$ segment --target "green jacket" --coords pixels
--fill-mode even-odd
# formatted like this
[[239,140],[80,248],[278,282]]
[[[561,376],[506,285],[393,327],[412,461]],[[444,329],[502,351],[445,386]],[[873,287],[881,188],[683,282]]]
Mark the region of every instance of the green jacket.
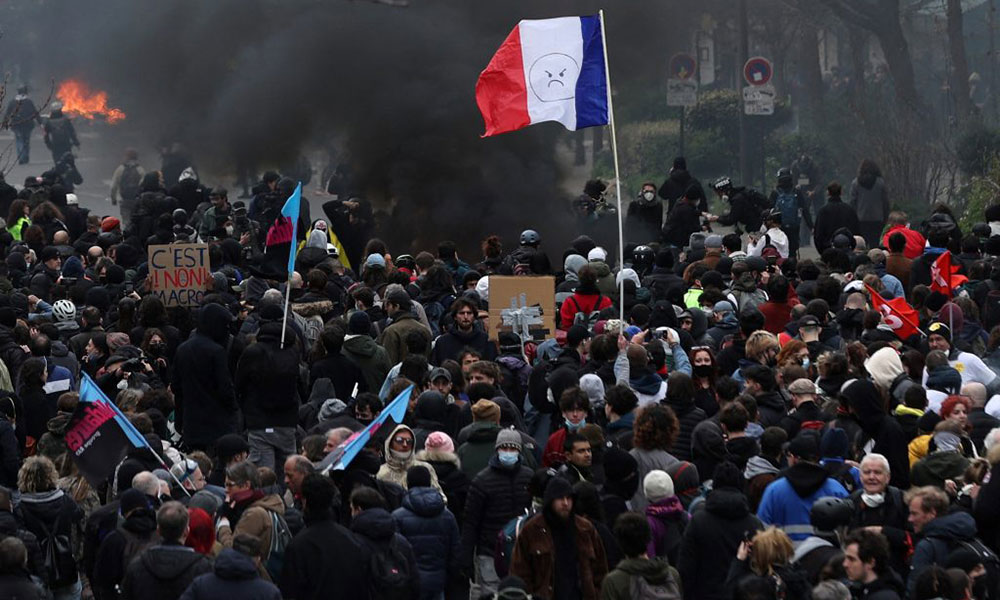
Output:
[[632,600],[632,578],[641,576],[651,585],[661,585],[665,587],[670,598],[682,598],[679,575],[675,569],[669,565],[665,559],[627,558],[619,562],[616,568],[605,577],[601,587],[601,600]]
[[409,354],[405,341],[409,333],[416,332],[425,337],[428,349],[431,344],[431,331],[409,312],[393,315],[392,323],[383,330],[378,341],[385,349],[388,355],[390,363],[394,365],[401,362]]
[[495,452],[495,443],[501,427],[495,423],[487,421],[480,421],[472,424],[472,429],[466,442],[460,445],[457,451],[461,466],[461,470],[472,480],[478,473],[488,465],[490,459]]

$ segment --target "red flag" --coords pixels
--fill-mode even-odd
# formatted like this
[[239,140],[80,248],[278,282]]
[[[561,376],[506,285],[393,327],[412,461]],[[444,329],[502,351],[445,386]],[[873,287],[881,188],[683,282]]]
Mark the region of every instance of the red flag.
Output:
[[895,298],[891,300],[886,300],[872,288],[866,285],[871,298],[873,308],[881,312],[883,316],[883,320],[902,341],[919,332],[918,324],[919,320],[917,311],[907,303],[904,298]]
[[968,280],[966,276],[957,274],[959,267],[951,265],[951,258],[950,251],[946,251],[931,265],[931,283],[930,287],[932,291],[937,291],[951,298],[953,294],[953,289],[964,283]]

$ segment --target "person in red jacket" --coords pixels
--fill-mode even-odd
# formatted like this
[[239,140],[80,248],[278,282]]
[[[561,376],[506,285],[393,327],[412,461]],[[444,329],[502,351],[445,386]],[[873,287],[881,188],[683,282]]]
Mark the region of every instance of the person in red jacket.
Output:
[[906,239],[906,244],[904,250],[905,257],[912,260],[918,257],[923,253],[926,243],[925,237],[920,233],[909,228],[908,218],[905,212],[899,211],[894,211],[889,214],[888,221],[889,228],[883,236],[880,244],[887,249],[889,246],[889,238],[893,233],[900,232]]
[[598,275],[594,268],[588,265],[580,268],[578,272],[579,284],[572,295],[563,302],[560,311],[560,329],[567,330],[574,324],[577,313],[581,313],[584,317],[582,324],[591,330],[596,320],[589,317],[594,313],[598,313],[602,310],[612,306],[612,301],[610,297],[602,295],[598,289],[597,284]]
[[543,466],[548,467],[558,467],[566,461],[564,446],[567,433],[577,433],[586,423],[587,416],[590,412],[590,403],[588,395],[578,387],[571,387],[562,392],[559,402],[559,407],[564,420],[563,425],[550,435],[543,453]]
[[793,306],[800,303],[791,291],[787,278],[782,275],[772,275],[768,280],[766,288],[769,298],[767,302],[758,305],[758,308],[765,318],[764,329],[777,335],[782,332],[791,319],[791,311]]

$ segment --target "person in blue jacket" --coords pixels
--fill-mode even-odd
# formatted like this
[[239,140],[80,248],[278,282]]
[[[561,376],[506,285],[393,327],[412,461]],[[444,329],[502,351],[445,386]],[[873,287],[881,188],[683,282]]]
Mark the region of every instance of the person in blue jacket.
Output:
[[407,470],[407,492],[403,499],[401,507],[392,512],[398,531],[413,546],[420,578],[420,600],[439,599],[445,591],[450,577],[454,578],[458,571],[458,558],[460,535],[456,519],[446,506],[446,502],[439,491],[431,486],[430,473],[426,467],[416,465]]
[[774,525],[781,528],[794,542],[802,541],[814,533],[810,518],[810,511],[814,501],[827,496],[846,498],[849,494],[841,484],[829,476],[828,471],[818,464],[820,456],[819,436],[813,431],[803,431],[790,442],[787,450],[789,466],[782,475],[766,488],[757,512],[758,518],[766,525]]

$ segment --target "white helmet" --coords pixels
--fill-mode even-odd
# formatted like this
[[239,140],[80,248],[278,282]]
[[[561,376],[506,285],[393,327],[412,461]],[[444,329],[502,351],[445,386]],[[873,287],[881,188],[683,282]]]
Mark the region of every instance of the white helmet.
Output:
[[76,308],[72,301],[66,299],[62,299],[57,301],[53,304],[52,311],[54,318],[58,321],[67,321],[75,319],[76,315]]

